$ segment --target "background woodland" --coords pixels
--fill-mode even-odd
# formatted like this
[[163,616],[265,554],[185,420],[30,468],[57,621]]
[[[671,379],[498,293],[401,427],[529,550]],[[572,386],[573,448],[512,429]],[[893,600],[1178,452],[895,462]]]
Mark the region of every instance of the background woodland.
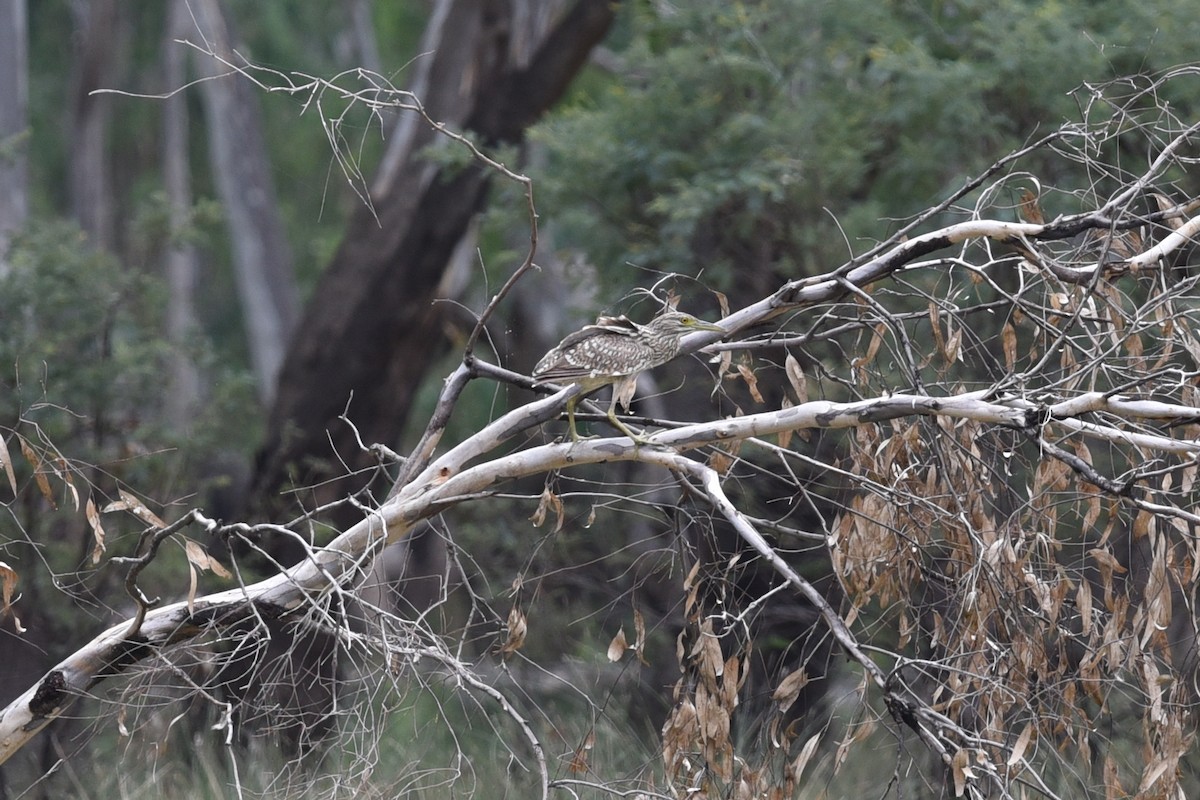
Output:
[[[226,0],[0,2],[0,703],[44,710],[49,725],[0,760],[0,797],[298,796],[457,797],[1186,797],[1200,789],[1194,752],[1197,396],[1195,236],[1200,19],[1169,2],[666,2],[662,0],[346,0],[327,4]],[[668,301],[731,332],[689,342],[687,355],[641,379],[634,417],[664,426],[661,449],[602,439],[556,445],[564,399],[523,377],[561,336],[605,313],[649,319]],[[66,676],[71,702],[46,695],[56,669]],[[585,415],[593,435],[612,437],[600,414]]]

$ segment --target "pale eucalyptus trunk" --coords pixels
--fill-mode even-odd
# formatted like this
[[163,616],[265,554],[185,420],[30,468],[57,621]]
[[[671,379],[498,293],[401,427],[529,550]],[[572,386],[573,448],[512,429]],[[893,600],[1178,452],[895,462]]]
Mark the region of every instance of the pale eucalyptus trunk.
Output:
[[27,172],[28,104],[27,14],[24,0],[0,0],[0,279],[7,273],[7,251],[12,234],[23,226],[28,214],[28,176]]
[[[195,291],[198,269],[195,250],[183,234],[188,225],[192,196],[188,158],[189,142],[188,128],[189,120],[186,96],[180,91],[163,100],[163,180],[169,208],[171,238],[165,256],[165,270],[168,292],[166,315],[167,338],[171,345],[168,392],[166,402],[167,421],[176,431],[186,431],[190,426],[201,398],[201,381],[199,371],[188,348],[199,327],[195,304]],[[187,78],[185,47],[174,41],[186,36],[190,21],[185,0],[171,0],[163,47],[163,71],[168,90],[185,85]]]
[[[233,69],[202,53],[194,59],[200,74],[212,78],[201,83],[208,133],[210,159],[232,242],[235,276],[259,397],[268,406],[273,399],[277,378],[297,320],[299,304],[292,254],[279,211],[258,105],[259,89]],[[234,54],[234,38],[226,12],[219,0],[189,0],[203,42],[228,63],[240,66],[240,57]]]

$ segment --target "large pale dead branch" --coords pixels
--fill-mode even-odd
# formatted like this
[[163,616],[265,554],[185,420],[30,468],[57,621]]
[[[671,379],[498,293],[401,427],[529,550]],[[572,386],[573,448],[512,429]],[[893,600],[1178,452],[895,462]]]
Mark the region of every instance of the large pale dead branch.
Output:
[[[760,537],[748,536],[745,520],[723,502],[710,473],[679,454],[694,448],[804,429],[852,427],[908,416],[938,416],[1023,429],[1046,417],[1045,410],[1014,407],[1013,401],[989,401],[983,391],[947,397],[896,395],[848,403],[814,401],[783,410],[684,426],[654,434],[654,447],[637,447],[624,437],[537,446],[474,464],[469,464],[556,411],[571,389],[507,413],[433,462],[377,510],[291,570],[255,584],[200,597],[147,612],[133,637],[130,620],[115,624],[56,666],[0,713],[0,764],[10,757],[37,732],[102,681],[117,676],[160,649],[251,620],[285,620],[299,614],[323,594],[361,578],[373,554],[385,544],[399,541],[418,523],[456,504],[486,496],[502,485],[519,478],[590,464],[621,461],[640,461],[699,476],[707,492],[771,564],[808,597],[806,587],[782,560],[768,557]],[[1139,418],[1174,419],[1194,411],[1170,404],[1097,397],[1079,399],[1048,408],[1055,422],[1071,421],[1073,415],[1104,407],[1112,414]],[[1164,451],[1200,452],[1200,441],[1147,437]],[[855,646],[843,628],[841,643],[853,655]],[[219,526],[197,514],[206,528],[215,533]],[[870,661],[858,654],[865,668]],[[836,626],[835,614],[826,621]]]

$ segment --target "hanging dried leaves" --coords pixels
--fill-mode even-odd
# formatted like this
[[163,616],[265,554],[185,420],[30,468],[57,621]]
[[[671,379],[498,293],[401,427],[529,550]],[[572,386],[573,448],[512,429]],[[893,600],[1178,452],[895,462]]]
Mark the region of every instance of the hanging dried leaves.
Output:
[[524,644],[528,628],[526,616],[516,604],[509,611],[507,623],[507,639],[499,649],[499,653],[506,658],[521,649]]
[[105,550],[106,535],[93,499],[89,496],[85,509],[85,515],[93,534],[94,542],[91,559],[93,565],[98,564]]
[[1023,221],[1034,224],[1040,225],[1045,223],[1045,218],[1039,204],[1037,195],[1028,189],[1022,189],[1019,196],[1018,213]]
[[592,771],[592,766],[590,762],[590,756],[595,744],[596,738],[595,731],[591,730],[577,748],[573,752],[568,768],[571,773],[576,774],[580,774],[587,773]]
[[790,385],[796,397],[796,403],[801,404],[808,402],[809,396],[806,376],[798,361],[792,354],[788,353],[785,360],[785,372]]
[[203,572],[210,571],[222,578],[231,578],[232,574],[219,561],[208,554],[202,545],[187,537],[182,537],[186,556],[189,564],[189,589],[187,600],[189,611],[194,610],[194,601],[198,587],[198,574]]
[[757,403],[761,404],[765,401],[758,387],[758,378],[750,367],[744,363],[738,363],[737,368],[738,372],[747,386],[753,400]]
[[634,609],[634,618],[635,641],[632,647],[636,652],[640,663],[644,665],[650,665],[645,656],[646,636],[646,629],[644,617],[640,610]]
[[620,661],[628,648],[626,637],[622,627],[611,640],[607,649],[607,657],[610,662],[615,662]]
[[57,503],[51,490],[48,478],[43,468],[43,462],[41,458],[24,437],[17,436],[24,457],[33,471],[35,482],[40,492],[53,509],[57,509]]
[[18,634],[26,632],[12,607],[12,603],[15,591],[19,578],[17,572],[6,563],[0,560],[0,620],[11,617],[15,630]]
[[1015,328],[1010,322],[1006,322],[1002,329],[1002,344],[1006,369],[1011,372],[1015,367],[1017,356],[1017,336]]
[[102,509],[102,513],[110,513],[120,511],[128,511],[145,524],[158,529],[166,528],[167,524],[159,517],[145,506],[140,499],[123,489],[118,491],[120,499],[109,503]]
[[852,360],[852,366],[856,368],[860,368],[868,366],[873,363],[882,344],[887,328],[886,323],[880,322],[873,327],[873,332],[871,338],[864,354]]
[[798,697],[801,691],[809,683],[809,677],[805,669],[801,668],[792,672],[782,680],[772,695],[772,700],[779,705],[779,712],[786,712],[793,704]]
[[8,449],[7,444],[3,436],[0,436],[0,468],[2,468],[8,480],[11,491],[14,496],[17,494],[17,485],[11,455]]
[[539,499],[539,503],[533,515],[529,518],[535,527],[541,527],[546,520],[548,513],[554,512],[556,521],[552,533],[557,533],[561,531],[565,518],[564,504],[559,496],[551,490],[547,483]]

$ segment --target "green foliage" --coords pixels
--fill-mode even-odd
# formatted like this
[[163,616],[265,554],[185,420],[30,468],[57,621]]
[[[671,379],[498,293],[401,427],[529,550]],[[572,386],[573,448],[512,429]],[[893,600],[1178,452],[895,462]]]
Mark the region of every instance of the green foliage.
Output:
[[144,333],[160,327],[161,287],[144,276],[121,268],[113,258],[89,246],[83,233],[65,222],[33,226],[15,240],[10,256],[12,268],[0,289],[9,312],[0,317],[0,393],[3,397],[5,423],[10,426],[33,409],[68,403],[78,414],[71,416],[51,414],[59,420],[47,433],[55,439],[89,429],[93,439],[103,439],[110,430],[125,429],[152,415],[162,392],[151,391],[163,353],[161,344]]
[[[57,221],[32,224],[14,240],[10,256],[11,271],[0,282],[6,309],[0,321],[0,424],[13,429],[20,421],[40,424],[47,438],[77,457],[103,461],[121,455],[122,449],[145,452],[175,445],[180,434],[165,429],[161,414],[166,385],[166,365],[172,350],[161,334],[164,328],[165,287],[157,277],[120,264],[113,256],[93,248],[74,224]],[[201,341],[186,354],[212,375],[211,414],[200,411],[197,428],[242,426],[233,441],[243,441],[250,431],[238,417],[215,416],[250,399],[242,373],[219,367]],[[147,254],[159,252],[168,234],[152,214],[146,214],[134,226],[137,249]],[[194,431],[186,438],[193,457],[217,445],[217,440],[196,440]],[[198,219],[210,212],[203,203],[196,211]],[[178,236],[195,236],[195,232],[180,231]]]
[[[30,601],[19,605],[28,627],[50,625],[62,632],[93,624],[66,605],[49,599],[60,589],[38,585],[49,578],[96,589],[100,582],[120,580],[117,572],[92,563],[93,534],[82,509],[90,496],[98,510],[117,497],[117,488],[134,487],[165,518],[172,514],[160,506],[184,490],[187,504],[201,502],[194,495],[220,489],[224,477],[214,465],[252,440],[255,422],[244,411],[253,404],[253,388],[243,374],[218,367],[201,343],[188,353],[211,379],[208,397],[189,431],[170,430],[163,415],[171,347],[162,336],[165,290],[160,281],[92,247],[74,224],[55,221],[32,224],[15,239],[9,254],[10,271],[0,281],[5,310],[0,316],[0,431],[13,458],[19,491],[5,510],[12,523],[0,535],[0,549],[22,575],[22,587]],[[175,593],[185,572],[182,552],[175,550],[146,575],[145,591],[152,595],[158,587]],[[143,525],[129,516],[103,516],[109,534],[108,555],[127,555]],[[44,490],[32,477],[35,471],[48,481]],[[63,634],[61,644],[70,646],[76,634]],[[120,597],[120,590],[109,585],[106,597]]]
[[[924,208],[1029,138],[1080,116],[1069,91],[1084,81],[1099,82],[1127,72],[1153,71],[1187,59],[1199,25],[1158,3],[1067,4],[1012,0],[1000,3],[789,0],[729,3],[704,0],[687,4],[638,4],[632,9],[632,39],[621,55],[620,75],[545,122],[534,135],[551,150],[550,165],[538,178],[541,202],[565,232],[560,239],[586,248],[615,287],[637,282],[624,264],[698,274],[724,288],[744,285],[748,276],[794,276],[833,266],[881,235],[881,217],[902,217]],[[1170,32],[1159,30],[1162,19],[1173,19]]]
[[[338,159],[348,162],[369,179],[386,144],[385,135],[390,129],[390,121],[369,113],[362,105],[345,103],[326,93],[315,106],[309,94],[262,94],[260,98],[266,139],[281,212],[293,247],[296,271],[302,289],[310,289],[334,253],[342,235],[346,219],[362,203],[363,177],[347,178]],[[230,10],[240,39],[250,47],[247,57],[257,65],[287,73],[298,70],[291,78],[298,86],[308,80],[299,74],[329,79],[362,64],[351,37],[348,4],[313,4],[294,0],[267,5],[243,0],[231,4]],[[419,2],[374,3],[377,44],[385,77],[402,87],[407,77],[403,70],[416,48],[427,10]],[[368,84],[350,73],[337,80],[338,85],[353,92],[368,88]],[[270,75],[259,76],[271,86],[281,82]]]

